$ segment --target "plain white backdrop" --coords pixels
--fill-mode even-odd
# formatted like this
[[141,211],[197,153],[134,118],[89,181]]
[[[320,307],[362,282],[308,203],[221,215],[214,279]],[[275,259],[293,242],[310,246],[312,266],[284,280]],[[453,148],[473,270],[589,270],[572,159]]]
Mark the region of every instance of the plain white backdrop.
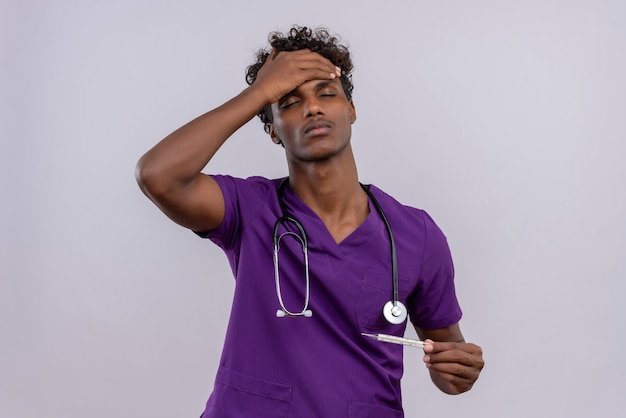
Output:
[[[136,159],[171,131],[245,89],[244,71],[271,31],[296,24],[329,27],[349,44],[355,61],[355,101],[358,117],[352,137],[361,180],[378,185],[405,203],[428,210],[448,236],[456,265],[458,294],[465,314],[461,324],[467,340],[483,345],[487,365],[473,391],[455,398],[439,393],[430,382],[418,351],[405,350],[406,368],[403,384],[406,416],[553,417],[623,416],[626,388],[625,332],[626,226],[626,3],[620,0],[434,1],[172,1],[30,1],[0,1],[0,191],[0,418],[198,417],[210,393],[230,308],[234,280],[221,250],[169,221],[141,194],[133,178]],[[287,174],[282,149],[272,144],[255,119],[228,141],[206,172],[275,177]]]

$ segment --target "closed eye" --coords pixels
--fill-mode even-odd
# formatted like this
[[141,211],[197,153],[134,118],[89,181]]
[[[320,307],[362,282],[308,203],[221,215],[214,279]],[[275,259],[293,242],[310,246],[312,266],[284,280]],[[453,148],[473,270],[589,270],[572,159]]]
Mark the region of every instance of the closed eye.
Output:
[[325,88],[320,90],[319,95],[325,97],[333,97],[337,95],[337,93],[335,90],[335,89],[330,86],[325,86]]
[[285,109],[290,107],[295,104],[299,102],[298,98],[294,96],[291,96],[282,101],[279,106],[281,109]]

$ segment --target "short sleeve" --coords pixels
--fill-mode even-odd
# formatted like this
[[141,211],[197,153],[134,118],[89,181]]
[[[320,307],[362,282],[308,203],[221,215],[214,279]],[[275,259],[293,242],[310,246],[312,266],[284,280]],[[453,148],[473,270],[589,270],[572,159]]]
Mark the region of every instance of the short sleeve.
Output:
[[441,230],[427,213],[422,211],[424,218],[424,244],[422,265],[417,289],[409,301],[411,321],[417,328],[428,329],[435,329],[447,327],[456,324],[461,318],[462,312],[457,299],[454,282],[454,269],[453,262],[447,239]]
[[266,203],[270,195],[269,190],[271,181],[260,177],[255,177],[243,179],[225,175],[210,175],[220,187],[224,198],[225,206],[224,218],[218,227],[211,231],[205,232],[201,232],[193,231],[202,238],[208,238],[224,250],[232,250],[239,245],[239,239],[241,230],[259,211]]

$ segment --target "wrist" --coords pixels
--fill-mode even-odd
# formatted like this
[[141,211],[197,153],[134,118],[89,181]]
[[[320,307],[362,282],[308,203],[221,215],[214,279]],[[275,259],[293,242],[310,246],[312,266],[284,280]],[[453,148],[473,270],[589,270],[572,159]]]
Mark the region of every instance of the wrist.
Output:
[[256,103],[259,111],[264,107],[271,105],[275,101],[269,92],[266,91],[262,86],[255,83],[246,88],[242,93],[247,96]]

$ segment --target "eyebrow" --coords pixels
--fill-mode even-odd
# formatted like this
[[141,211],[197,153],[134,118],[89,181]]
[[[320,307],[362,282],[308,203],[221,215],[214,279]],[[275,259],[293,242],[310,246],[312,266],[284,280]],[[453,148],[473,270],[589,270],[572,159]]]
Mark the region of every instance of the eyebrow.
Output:
[[325,87],[331,84],[333,80],[324,80],[320,81],[314,86],[318,89],[324,88]]

